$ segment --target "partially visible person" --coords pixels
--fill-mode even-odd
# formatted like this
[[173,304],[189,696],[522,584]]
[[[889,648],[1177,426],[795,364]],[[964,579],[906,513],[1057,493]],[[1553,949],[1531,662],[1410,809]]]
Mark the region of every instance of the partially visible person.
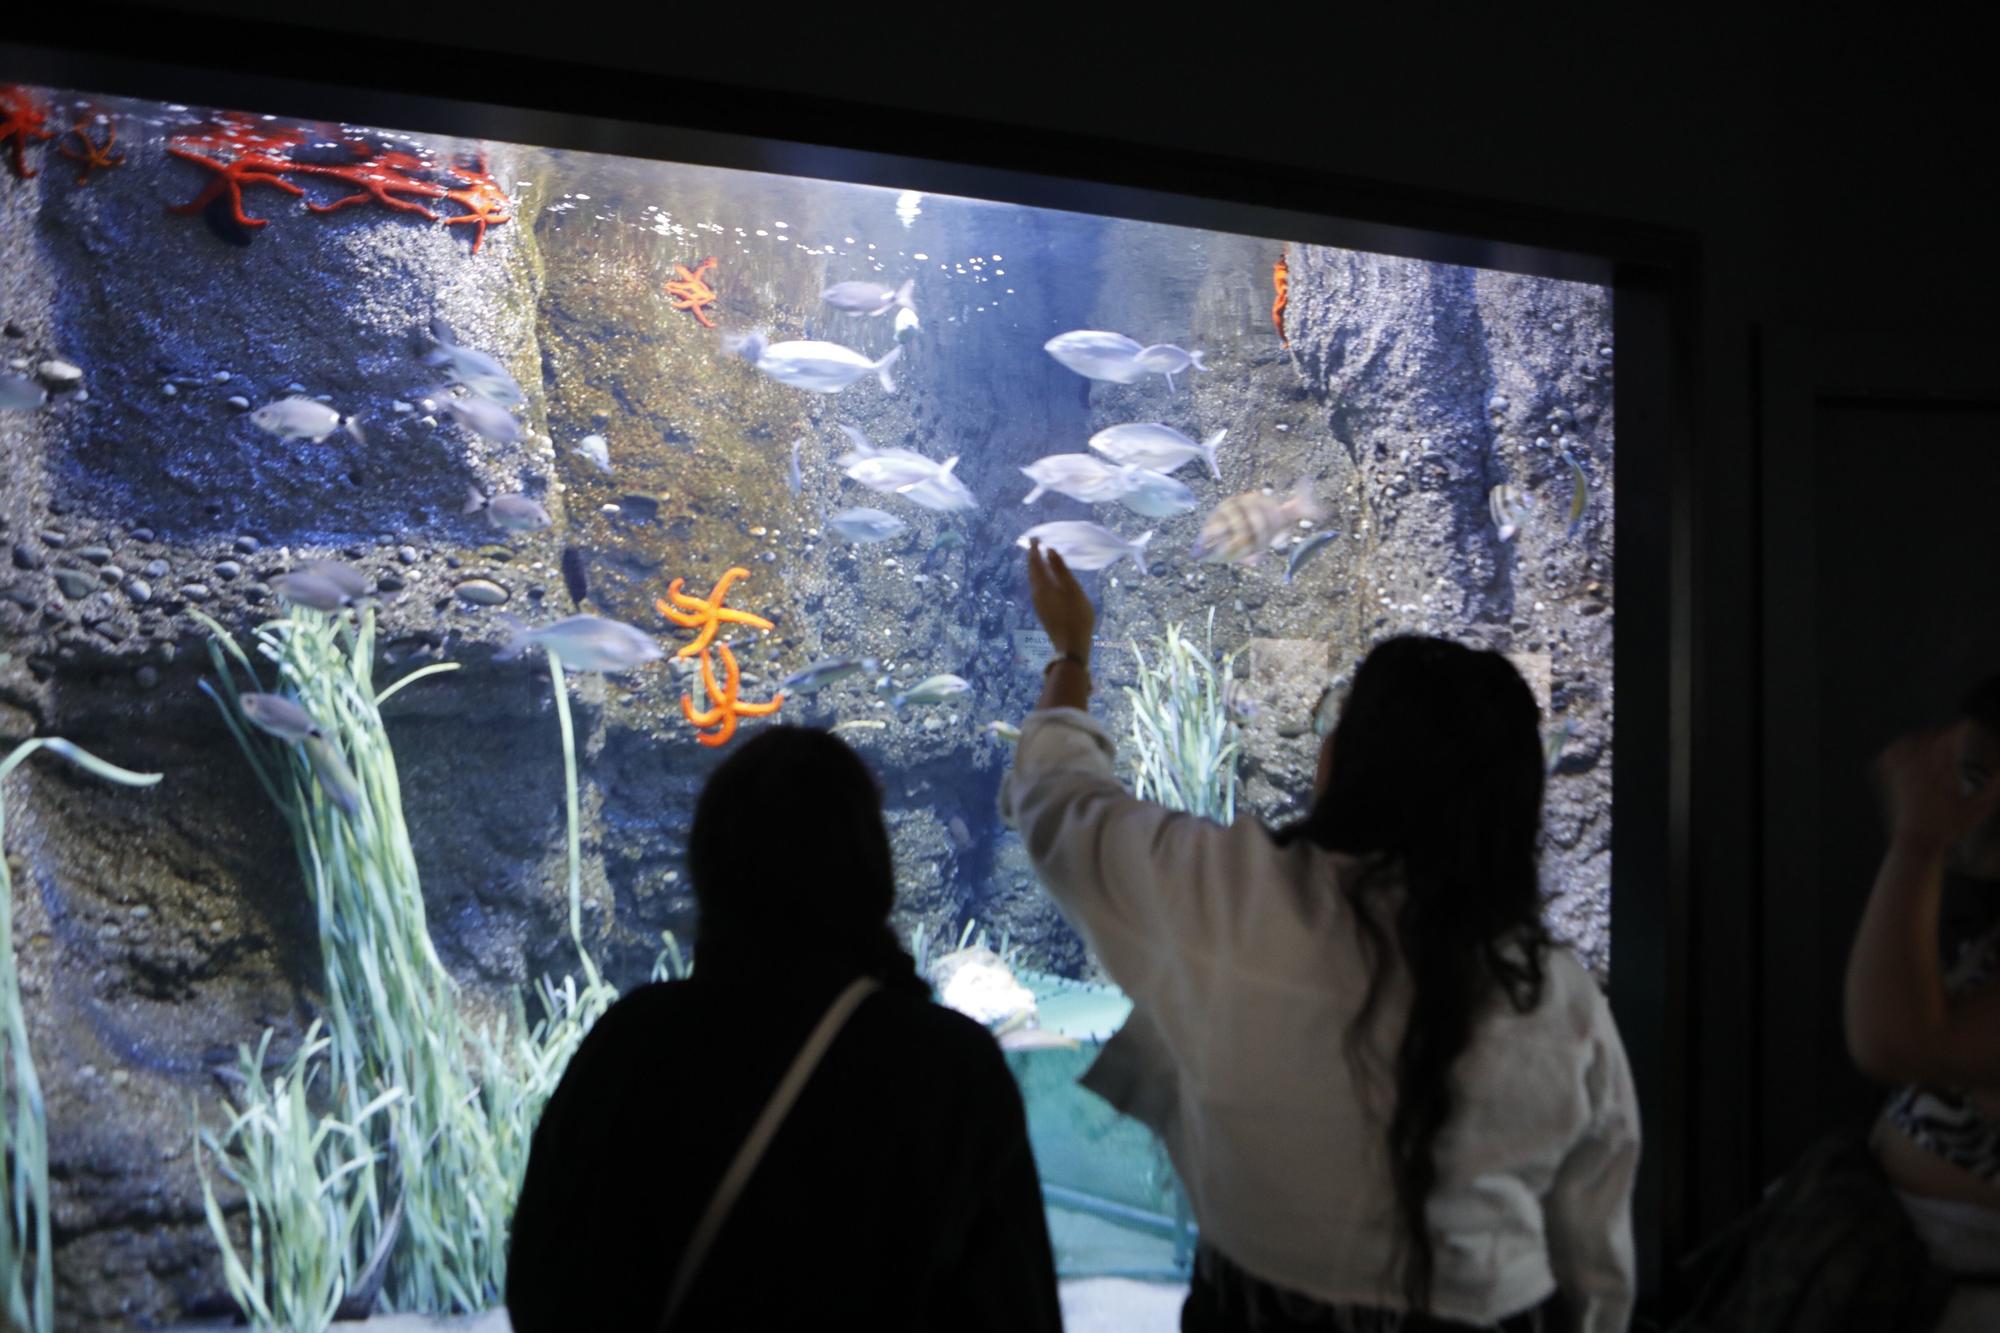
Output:
[[1247,818],[1226,827],[1131,796],[1114,775],[1112,740],[1087,713],[1093,607],[1058,555],[1030,547],[1033,604],[1056,651],[1002,791],[1002,814],[1021,832],[1043,882],[1136,1008],[1089,1074],[1088,1084],[1162,1133],[1192,1201],[1202,1238],[1182,1326],[1189,1333],[1289,1333],[1293,1330],[1621,1330],[1635,1302],[1630,1201],[1640,1146],[1636,1101],[1620,1036],[1595,981],[1541,926],[1537,855],[1544,777],[1534,697],[1506,658],[1432,638],[1400,637],[1377,646],[1360,665],[1336,727],[1321,748],[1314,804],[1304,819],[1274,832]]
[[1954,1279],[1955,1288],[1938,1328],[1940,1333],[2000,1329],[2000,1064],[2000,928],[1992,928],[1962,944],[1949,968],[1940,957],[1940,921],[1947,874],[2000,884],[2000,679],[1973,690],[1954,726],[1894,741],[1876,763],[1890,824],[1890,844],[1877,876],[1848,962],[1845,1015],[1849,1051],[1864,1074],[1896,1087],[1870,1138],[1877,1161],[1934,1264]]
[[[1018,1089],[992,1037],[976,1023],[936,1004],[886,923],[896,888],[876,780],[853,750],[825,732],[777,726],[742,743],[703,788],[689,837],[688,860],[700,914],[692,978],[633,991],[604,1014],[577,1052],[538,1124],[512,1232],[507,1304],[516,1332],[844,1329],[1054,1333],[1060,1326],[1050,1242]],[[859,996],[721,1221],[670,1322],[661,1318],[720,1182],[802,1049],[849,990]]]

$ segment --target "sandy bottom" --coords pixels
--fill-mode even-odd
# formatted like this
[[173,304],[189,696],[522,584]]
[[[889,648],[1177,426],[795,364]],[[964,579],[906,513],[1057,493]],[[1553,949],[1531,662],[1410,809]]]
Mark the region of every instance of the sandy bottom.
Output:
[[[1066,1333],[1175,1333],[1179,1328],[1179,1312],[1187,1289],[1183,1286],[1115,1278],[1091,1278],[1062,1281],[1059,1289]],[[453,1319],[435,1319],[409,1315],[384,1316],[365,1321],[337,1323],[333,1327],[346,1333],[511,1333],[511,1326],[503,1310],[479,1316]]]

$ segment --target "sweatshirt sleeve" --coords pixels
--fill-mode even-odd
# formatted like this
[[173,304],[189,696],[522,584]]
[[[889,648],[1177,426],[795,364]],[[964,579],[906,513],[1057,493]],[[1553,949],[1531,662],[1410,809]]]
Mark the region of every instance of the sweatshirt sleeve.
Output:
[[[1190,962],[1198,969],[1233,936],[1229,886],[1241,881],[1243,869],[1231,829],[1133,796],[1113,774],[1113,745],[1099,724],[1079,709],[1033,711],[1024,722],[1013,767],[1002,786],[1001,817],[1019,832],[1040,878],[1066,916],[1085,937],[1114,981],[1139,1003],[1168,1011]],[[1253,820],[1238,826],[1261,835]],[[1172,1013],[1160,1013],[1171,1028]]]
[[1584,1082],[1592,1111],[1587,1129],[1560,1166],[1545,1207],[1549,1254],[1556,1279],[1582,1333],[1624,1333],[1635,1304],[1636,1277],[1631,1212],[1640,1141],[1637,1100],[1626,1055],[1607,1006],[1600,1003]]

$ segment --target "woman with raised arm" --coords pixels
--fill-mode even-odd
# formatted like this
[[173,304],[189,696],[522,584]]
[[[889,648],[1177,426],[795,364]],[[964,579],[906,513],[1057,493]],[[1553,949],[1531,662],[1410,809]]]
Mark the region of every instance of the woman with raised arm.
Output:
[[1227,827],[1134,798],[1114,776],[1112,740],[1088,714],[1093,607],[1058,555],[1028,552],[1033,603],[1055,649],[1038,708],[1026,718],[1002,796],[1003,815],[1021,832],[1044,884],[1136,1007],[1087,1077],[1091,1086],[1162,1133],[1192,1201],[1202,1238],[1182,1326],[1189,1333],[1304,1330],[1625,1329],[1635,1297],[1629,1203],[1640,1141],[1626,1053],[1605,1001],[1588,972],[1544,932],[1536,868],[1544,768],[1532,693],[1505,658],[1432,638],[1392,638],[1369,653],[1320,755],[1314,804],[1303,820],[1274,831],[1246,819]]

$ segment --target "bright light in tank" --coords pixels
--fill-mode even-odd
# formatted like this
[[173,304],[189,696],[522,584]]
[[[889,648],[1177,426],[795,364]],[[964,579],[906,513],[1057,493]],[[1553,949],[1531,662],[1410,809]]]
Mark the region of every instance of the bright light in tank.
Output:
[[905,228],[910,227],[922,211],[921,206],[923,195],[915,191],[902,191],[897,197],[895,207],[896,214]]

